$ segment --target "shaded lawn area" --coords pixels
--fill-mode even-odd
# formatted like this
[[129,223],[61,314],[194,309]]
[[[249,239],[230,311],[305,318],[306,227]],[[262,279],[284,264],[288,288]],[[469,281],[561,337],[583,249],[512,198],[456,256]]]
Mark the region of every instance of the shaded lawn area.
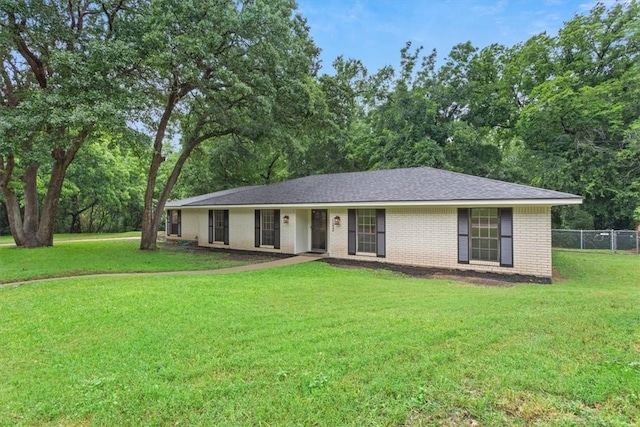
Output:
[[69,243],[59,242],[52,247],[29,249],[10,247],[0,247],[0,283],[43,278],[82,275],[97,273],[174,271],[214,269],[240,265],[248,263],[235,260],[227,253],[204,251],[190,251],[184,248],[160,245],[157,251],[139,251],[139,240],[105,241],[89,241]]
[[640,421],[640,256],[558,252],[553,255],[556,268],[566,279],[554,285],[518,285],[510,287],[481,287],[448,280],[411,279],[380,270],[341,269],[318,262],[247,273],[215,276],[88,279],[45,282],[0,291],[0,425],[27,424],[58,425],[313,425],[324,426],[355,425],[424,426],[435,425],[531,425],[637,425]]
[[[98,239],[113,238],[136,237],[140,237],[140,231],[130,231],[132,232],[110,233],[63,233],[54,235],[54,243],[71,240],[81,240]],[[13,237],[9,234],[4,236],[0,236],[0,244],[15,244]]]

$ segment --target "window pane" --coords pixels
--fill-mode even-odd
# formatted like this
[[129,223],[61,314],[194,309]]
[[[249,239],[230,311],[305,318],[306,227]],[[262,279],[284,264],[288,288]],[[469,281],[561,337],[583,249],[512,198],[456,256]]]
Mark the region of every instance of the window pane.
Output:
[[481,208],[479,209],[471,209],[471,259],[483,261],[499,261],[499,231],[498,208]]
[[224,242],[224,210],[214,210],[214,220],[215,234],[214,241],[219,242]]
[[270,246],[274,245],[275,241],[274,216],[274,210],[261,210],[261,236],[262,240],[260,244]]
[[376,209],[359,209],[357,212],[357,252],[376,253]]

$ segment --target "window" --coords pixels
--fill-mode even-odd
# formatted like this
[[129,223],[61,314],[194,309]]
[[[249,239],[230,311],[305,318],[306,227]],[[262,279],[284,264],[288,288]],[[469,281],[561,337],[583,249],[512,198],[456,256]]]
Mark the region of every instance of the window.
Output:
[[276,249],[280,249],[280,209],[266,209],[264,210],[255,210],[255,247],[267,246]]
[[261,245],[266,246],[274,246],[275,242],[275,219],[274,210],[261,210]]
[[357,252],[370,253],[376,253],[376,209],[357,209]]
[[225,228],[225,212],[222,210],[215,210],[214,212],[215,222],[214,220],[215,227],[214,240],[217,242],[224,242]]
[[458,212],[458,263],[468,264],[473,261],[499,263],[501,267],[514,267],[513,238],[513,208],[460,208]]
[[209,243],[220,242],[229,245],[229,210],[209,210]]
[[177,235],[179,238],[181,235],[181,210],[167,210],[167,235]]
[[378,257],[386,257],[386,242],[385,233],[386,229],[385,220],[386,215],[384,209],[348,209],[348,241],[347,250],[349,255],[356,255],[360,253],[372,254]]
[[471,260],[499,262],[500,258],[499,243],[499,217],[497,208],[483,208],[479,209],[471,209]]

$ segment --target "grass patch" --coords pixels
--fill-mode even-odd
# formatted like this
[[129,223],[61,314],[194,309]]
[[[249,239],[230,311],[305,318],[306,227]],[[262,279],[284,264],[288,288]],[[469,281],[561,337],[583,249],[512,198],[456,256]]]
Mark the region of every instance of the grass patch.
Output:
[[[110,233],[84,233],[76,234],[62,233],[54,235],[54,243],[72,240],[87,240],[96,239],[115,238],[136,237],[140,237],[141,233],[138,231],[130,231],[132,232]],[[13,238],[10,234],[5,236],[0,236],[0,244],[16,244]]]
[[177,271],[215,269],[245,264],[247,263],[231,260],[229,254],[205,251],[188,251],[184,248],[161,247],[156,251],[139,251],[139,242],[134,240],[104,241],[88,240],[84,242],[67,243],[59,242],[51,247],[28,249],[12,247],[0,247],[0,283],[34,279],[100,273]]
[[233,275],[183,277],[179,276],[56,281],[0,290],[0,425],[118,425],[382,425],[397,426],[468,425],[476,421],[481,425],[637,425],[640,420],[640,288],[638,284],[640,257],[592,254],[556,253],[553,260],[565,280],[555,285],[520,285],[509,287],[480,287],[447,280],[408,279],[385,271],[340,269],[319,262]]

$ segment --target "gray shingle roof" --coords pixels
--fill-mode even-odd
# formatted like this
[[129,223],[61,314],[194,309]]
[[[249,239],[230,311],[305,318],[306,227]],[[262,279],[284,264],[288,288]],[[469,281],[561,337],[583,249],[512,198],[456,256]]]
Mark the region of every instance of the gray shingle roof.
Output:
[[261,187],[262,186],[247,186],[243,187],[239,187],[215,192],[174,201],[170,201],[166,203],[165,207],[177,207],[189,205],[196,204],[204,200],[212,199],[218,197],[249,189]]
[[581,197],[576,195],[489,179],[443,170],[426,167],[331,174],[310,176],[273,184],[253,187],[243,187],[168,203],[167,207],[188,206],[277,205],[351,203],[428,202],[468,202],[507,200],[571,200],[575,203],[580,201]]

